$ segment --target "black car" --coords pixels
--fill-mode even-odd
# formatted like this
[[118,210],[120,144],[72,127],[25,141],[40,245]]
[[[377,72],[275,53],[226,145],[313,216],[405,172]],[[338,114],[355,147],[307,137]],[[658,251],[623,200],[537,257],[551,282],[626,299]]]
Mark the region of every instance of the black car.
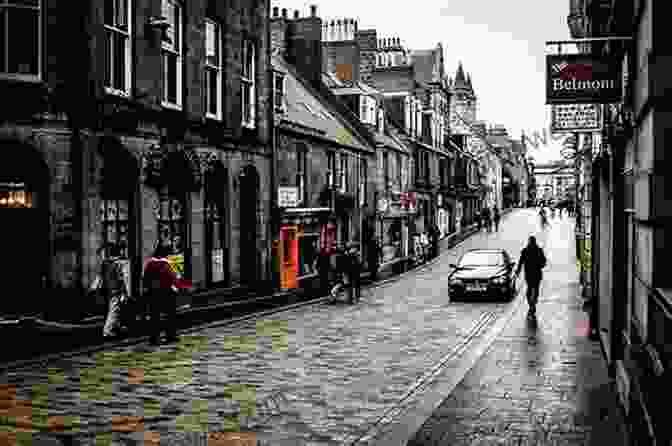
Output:
[[515,297],[516,291],[514,278],[515,270],[515,264],[505,250],[499,249],[475,249],[467,252],[461,257],[457,265],[451,264],[454,269],[448,277],[449,287],[449,296],[451,300],[457,300],[472,296],[496,296],[510,300]]

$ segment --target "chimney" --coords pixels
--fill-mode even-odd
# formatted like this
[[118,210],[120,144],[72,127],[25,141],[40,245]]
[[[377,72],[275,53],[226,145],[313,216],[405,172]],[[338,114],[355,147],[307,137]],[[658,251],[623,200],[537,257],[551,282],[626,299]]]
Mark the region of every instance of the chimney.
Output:
[[287,8],[282,8],[282,17],[279,17],[277,13],[278,7],[273,7],[273,16],[270,21],[271,47],[272,52],[276,51],[284,56],[287,46],[287,29],[288,25],[287,14]]
[[273,18],[278,18],[279,14],[279,7],[275,6],[277,7],[273,7]]
[[377,33],[375,29],[371,29],[367,30],[357,30],[355,33],[355,39],[357,46],[359,49],[359,75],[362,81],[366,81],[370,80],[372,72],[376,65],[376,62],[378,43]]
[[310,8],[310,17],[314,17],[313,18],[317,17],[317,6],[315,5],[311,5]]
[[307,17],[299,18],[299,12],[295,11],[294,15],[295,19],[287,24],[287,48],[286,55],[288,62],[295,66],[305,79],[315,85],[319,85],[322,80],[322,21],[316,14],[316,8],[314,17],[312,14],[313,10],[311,7],[311,15]]

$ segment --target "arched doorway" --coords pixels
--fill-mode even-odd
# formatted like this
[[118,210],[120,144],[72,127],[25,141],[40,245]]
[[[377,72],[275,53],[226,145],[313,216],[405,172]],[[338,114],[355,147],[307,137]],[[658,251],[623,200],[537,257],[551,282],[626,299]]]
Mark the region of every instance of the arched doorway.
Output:
[[44,309],[42,288],[46,286],[49,269],[49,205],[48,194],[49,176],[48,169],[43,159],[32,147],[18,143],[2,142],[0,146],[7,157],[0,165],[0,278],[3,287],[2,298],[0,298],[0,317],[35,313]]
[[221,161],[214,161],[210,165],[205,177],[205,235],[206,247],[205,251],[206,277],[208,285],[227,285],[229,281],[229,260],[226,227],[227,217],[226,213],[227,207],[228,173]]
[[244,168],[239,176],[240,192],[240,270],[241,282],[247,284],[255,283],[259,278],[259,262],[257,249],[258,227],[257,211],[259,195],[259,176],[254,166],[249,165]]

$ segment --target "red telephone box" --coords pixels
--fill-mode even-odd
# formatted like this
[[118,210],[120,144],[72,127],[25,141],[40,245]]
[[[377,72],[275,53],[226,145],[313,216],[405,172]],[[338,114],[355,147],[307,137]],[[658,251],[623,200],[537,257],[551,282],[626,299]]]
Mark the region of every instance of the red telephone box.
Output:
[[287,225],[281,227],[279,252],[280,256],[280,265],[281,287],[284,289],[294,289],[298,287],[297,281],[299,256],[298,249],[298,227],[293,225],[291,226]]

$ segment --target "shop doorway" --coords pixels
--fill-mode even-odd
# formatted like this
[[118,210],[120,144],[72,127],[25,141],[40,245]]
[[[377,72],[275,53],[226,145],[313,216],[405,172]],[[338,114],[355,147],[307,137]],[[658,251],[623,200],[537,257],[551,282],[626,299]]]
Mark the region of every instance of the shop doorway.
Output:
[[205,210],[206,260],[206,278],[208,285],[220,285],[225,286],[229,284],[229,266],[228,243],[226,231],[226,218],[228,182],[228,174],[226,169],[220,161],[214,161],[210,167],[205,177]]
[[240,191],[240,270],[241,282],[245,284],[253,284],[259,279],[259,262],[257,249],[258,227],[257,209],[258,205],[259,183],[259,177],[255,167],[249,165],[244,167],[239,177]]
[[42,302],[44,296],[43,289],[46,285],[49,269],[49,234],[47,197],[48,169],[37,153],[30,147],[19,145],[15,147],[3,147],[7,154],[12,153],[0,166],[0,279],[4,288],[0,300],[0,318],[37,313],[44,309]]

